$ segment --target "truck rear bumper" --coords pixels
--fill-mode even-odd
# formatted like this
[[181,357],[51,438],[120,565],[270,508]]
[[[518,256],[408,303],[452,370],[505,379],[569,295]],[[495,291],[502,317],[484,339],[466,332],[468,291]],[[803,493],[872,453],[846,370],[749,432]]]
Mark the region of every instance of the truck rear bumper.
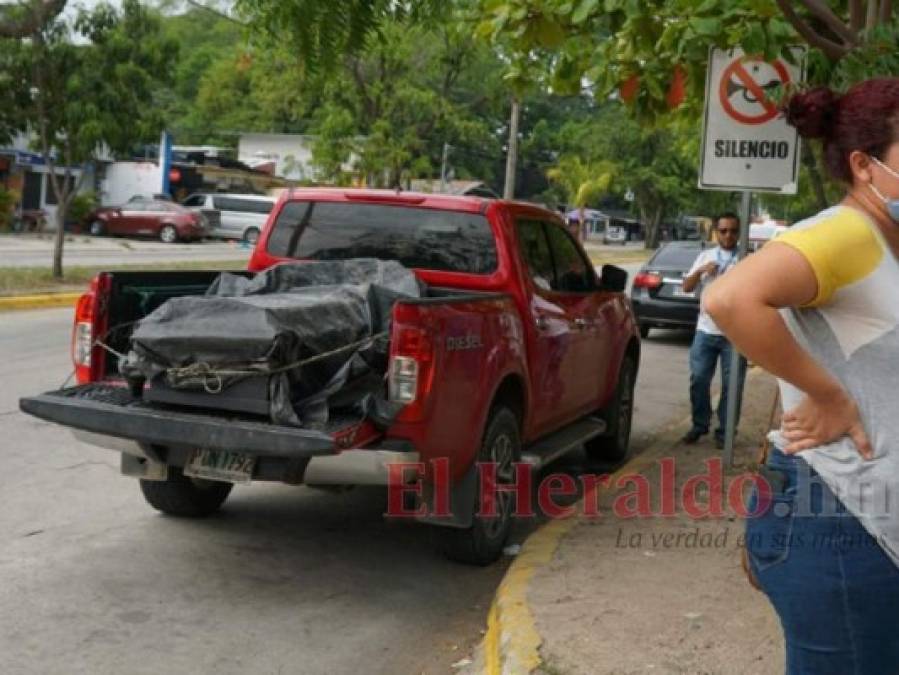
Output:
[[[138,461],[123,461],[123,472],[140,477],[165,477],[158,470],[161,465],[183,466],[193,449],[202,448],[248,454],[258,457],[256,479],[315,485],[388,485],[390,464],[416,462],[420,456],[408,442],[385,441],[381,447],[348,447],[341,442],[341,434],[350,427],[352,439],[365,446],[374,440],[363,431],[352,433],[353,420],[333,419],[326,430],[313,430],[275,425],[262,421],[228,418],[204,413],[180,411],[148,405],[134,399],[125,388],[98,384],[51,392],[39,396],[21,399],[20,408],[25,412],[69,427],[77,440],[121,453]],[[146,473],[144,468],[153,466],[157,473]]]
[[[387,486],[389,482],[391,464],[417,463],[420,456],[416,451],[375,448],[343,450],[337,454],[310,458],[303,473],[302,482],[308,485],[362,485]],[[153,453],[136,441],[102,434],[73,429],[71,434],[81,442],[152,462],[158,462],[159,458]],[[406,482],[412,482],[414,472],[405,472]]]

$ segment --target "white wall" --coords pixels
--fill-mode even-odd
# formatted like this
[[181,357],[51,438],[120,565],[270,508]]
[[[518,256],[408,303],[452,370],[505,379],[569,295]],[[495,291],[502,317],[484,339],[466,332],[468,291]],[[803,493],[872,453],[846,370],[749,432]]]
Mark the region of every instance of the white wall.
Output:
[[100,190],[100,199],[102,206],[118,205],[128,201],[134,194],[149,197],[161,191],[161,180],[159,168],[155,162],[114,162],[106,166],[105,179],[101,181]]
[[275,174],[288,179],[299,180],[315,179],[315,172],[311,165],[313,137],[294,134],[269,134],[249,133],[241,135],[238,148],[238,160],[250,166],[269,161],[276,162]]

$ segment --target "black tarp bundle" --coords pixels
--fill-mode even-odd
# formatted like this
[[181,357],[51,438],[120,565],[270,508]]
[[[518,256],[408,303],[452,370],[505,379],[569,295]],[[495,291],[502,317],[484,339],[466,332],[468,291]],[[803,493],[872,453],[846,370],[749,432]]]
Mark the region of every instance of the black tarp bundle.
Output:
[[[396,262],[371,259],[280,264],[250,278],[222,272],[204,295],[172,298],[141,320],[132,334],[131,349],[121,371],[130,379],[142,378],[184,392],[197,391],[209,407],[210,394],[227,395],[228,388],[248,379],[265,383],[261,390],[267,394],[270,418],[275,423],[309,427],[322,425],[328,420],[329,400],[339,399],[377,420],[395,413],[383,398],[383,380],[387,359],[387,337],[392,306],[397,299],[422,297],[422,289],[413,272]],[[314,362],[298,365],[314,357]]]

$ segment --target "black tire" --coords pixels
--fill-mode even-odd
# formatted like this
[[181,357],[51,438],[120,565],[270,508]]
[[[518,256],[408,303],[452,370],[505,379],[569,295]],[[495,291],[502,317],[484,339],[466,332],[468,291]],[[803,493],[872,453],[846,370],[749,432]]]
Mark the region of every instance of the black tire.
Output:
[[164,224],[159,231],[159,238],[163,243],[172,244],[179,242],[179,237],[176,227],[170,224]]
[[648,338],[651,328],[648,324],[639,324],[639,333],[641,338],[644,339]]
[[[443,527],[435,528],[443,552],[446,557],[460,563],[483,566],[494,562],[501,556],[512,526],[515,506],[514,494],[504,491],[497,495],[497,516],[489,518],[477,516],[480,506],[480,482],[478,482],[473,526],[466,529]],[[515,463],[520,458],[521,446],[519,418],[506,406],[498,406],[492,412],[487,423],[482,444],[477,461],[482,462],[496,461],[498,465],[497,472],[497,482],[511,484],[515,479]]]
[[105,235],[106,231],[105,224],[100,220],[95,220],[90,223],[89,228],[89,234],[97,237]]
[[257,243],[260,233],[260,229],[253,227],[246,230],[243,234],[242,240],[251,245],[255,245]]
[[618,383],[614,396],[609,405],[602,413],[607,425],[607,432],[585,443],[585,452],[591,460],[619,461],[625,458],[628,452],[632,425],[636,364],[632,356],[625,356],[620,367]]
[[217,511],[227,498],[233,486],[233,483],[195,479],[183,475],[182,470],[176,467],[168,467],[168,480],[162,481],[141,480],[140,484],[143,495],[147,502],[156,509],[169,515],[181,517],[205,517]]

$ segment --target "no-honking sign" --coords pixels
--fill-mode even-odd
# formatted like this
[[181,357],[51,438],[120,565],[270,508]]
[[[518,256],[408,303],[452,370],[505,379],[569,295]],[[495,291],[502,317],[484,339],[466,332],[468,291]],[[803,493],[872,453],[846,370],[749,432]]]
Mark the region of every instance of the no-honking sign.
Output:
[[781,58],[769,63],[759,57],[746,56],[741,50],[711,49],[708,70],[699,187],[704,189],[764,191],[795,195],[797,189],[799,154],[799,139],[796,130],[788,125],[773,100],[773,93],[782,87],[801,82],[804,68],[805,48],[791,48],[795,65]]

